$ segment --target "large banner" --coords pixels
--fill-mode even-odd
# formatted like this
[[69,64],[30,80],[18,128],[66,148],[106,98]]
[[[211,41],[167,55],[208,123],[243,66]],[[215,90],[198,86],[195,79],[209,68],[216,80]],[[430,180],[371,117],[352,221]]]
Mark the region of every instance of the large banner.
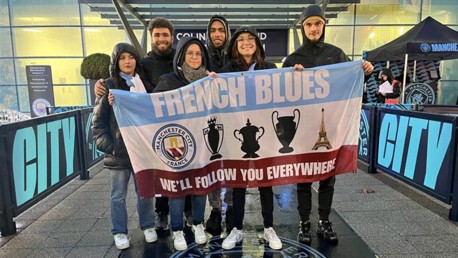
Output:
[[153,94],[132,93],[127,91],[112,90],[115,100],[113,108],[137,178],[141,195],[148,198],[156,194],[172,197],[184,196],[190,194],[206,194],[220,187],[261,187],[295,183],[319,181],[334,175],[356,171],[363,82],[362,61],[318,67],[297,72],[292,68],[262,70],[251,72],[219,74],[215,78],[207,77],[176,90]]

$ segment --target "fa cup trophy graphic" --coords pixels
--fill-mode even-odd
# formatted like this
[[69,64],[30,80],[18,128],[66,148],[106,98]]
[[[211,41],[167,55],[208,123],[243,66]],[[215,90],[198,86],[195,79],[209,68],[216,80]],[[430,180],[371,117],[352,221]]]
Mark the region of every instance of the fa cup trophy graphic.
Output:
[[[279,153],[291,153],[294,149],[288,145],[292,142],[295,135],[300,119],[300,113],[298,109],[293,110],[293,116],[286,116],[278,117],[278,112],[274,111],[272,114],[272,123],[278,139],[283,146],[283,147],[279,149]],[[297,118],[297,122],[293,121]],[[279,121],[276,123],[274,122]]]
[[221,124],[216,124],[216,117],[214,117],[207,121],[208,125],[208,127],[203,129],[203,133],[206,145],[209,150],[212,154],[210,158],[210,160],[212,160],[222,158],[222,156],[219,152],[223,142],[224,130],[223,125]]
[[258,141],[264,134],[264,128],[255,126],[251,124],[249,119],[247,119],[247,123],[243,128],[234,130],[234,134],[235,138],[242,142],[241,150],[246,153],[242,158],[255,158],[260,156],[256,153],[260,148]]

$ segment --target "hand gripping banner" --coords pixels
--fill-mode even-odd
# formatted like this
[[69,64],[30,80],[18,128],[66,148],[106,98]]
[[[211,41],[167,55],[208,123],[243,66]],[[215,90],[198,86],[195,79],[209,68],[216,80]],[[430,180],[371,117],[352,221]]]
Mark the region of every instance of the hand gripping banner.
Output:
[[177,197],[193,194],[206,194],[220,187],[238,188],[270,186],[295,183],[320,181],[334,175],[357,171],[357,148],[363,84],[362,61],[356,61],[296,71],[292,68],[273,69],[248,72],[218,74],[215,78],[207,77],[175,90],[162,93],[149,94],[112,90],[115,99],[113,109],[130,157],[142,197],[158,195]]

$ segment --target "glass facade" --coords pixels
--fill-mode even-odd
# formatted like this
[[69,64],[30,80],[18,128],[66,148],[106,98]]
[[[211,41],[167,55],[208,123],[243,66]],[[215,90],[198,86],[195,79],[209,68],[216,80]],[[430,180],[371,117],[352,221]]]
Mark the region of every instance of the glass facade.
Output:
[[[78,0],[0,0],[0,31],[2,38],[0,49],[0,108],[10,108],[29,114],[27,79],[25,69],[25,65],[51,65],[55,104],[61,106],[88,105],[88,83],[80,74],[81,61],[86,56],[93,53],[103,53],[110,54],[114,45],[119,42],[130,42],[124,30],[118,30],[117,25],[111,25],[109,19],[102,19],[99,13],[91,11],[87,4],[78,4]],[[372,50],[402,35],[426,17],[430,16],[453,29],[458,31],[458,6],[455,0],[390,1],[367,0],[348,6],[348,10],[339,12],[336,18],[331,18],[326,26],[326,41],[343,49],[352,60],[360,60],[364,51]],[[439,83],[438,104],[455,104],[457,96],[458,73],[454,72],[458,67],[458,60],[441,61],[441,79]],[[289,51],[294,51],[294,33],[291,29]],[[140,42],[143,31],[136,30],[135,33]],[[298,42],[302,40],[302,33],[298,30]]]

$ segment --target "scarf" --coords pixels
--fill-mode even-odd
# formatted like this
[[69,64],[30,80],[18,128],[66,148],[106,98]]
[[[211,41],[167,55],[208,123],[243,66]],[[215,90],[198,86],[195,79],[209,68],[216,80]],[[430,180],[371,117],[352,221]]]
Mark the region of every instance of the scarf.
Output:
[[138,74],[137,74],[133,77],[129,75],[122,72],[120,72],[120,76],[124,79],[129,87],[131,92],[146,93],[146,90],[143,83],[140,78]]
[[197,69],[194,69],[185,63],[183,63],[182,68],[183,74],[184,76],[190,83],[202,78],[206,77],[208,74],[208,73],[204,67],[202,67],[202,66]]

